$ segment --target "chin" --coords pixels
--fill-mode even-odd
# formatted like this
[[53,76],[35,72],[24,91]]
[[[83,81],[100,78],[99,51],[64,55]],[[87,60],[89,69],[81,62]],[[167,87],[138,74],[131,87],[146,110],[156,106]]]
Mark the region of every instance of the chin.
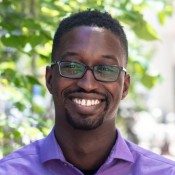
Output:
[[73,117],[68,113],[67,112],[66,119],[69,124],[70,125],[75,129],[80,130],[84,130],[86,131],[93,130],[99,127],[103,124],[104,120],[104,117],[103,116],[97,119],[92,119],[87,117],[83,119],[78,119],[74,117]]

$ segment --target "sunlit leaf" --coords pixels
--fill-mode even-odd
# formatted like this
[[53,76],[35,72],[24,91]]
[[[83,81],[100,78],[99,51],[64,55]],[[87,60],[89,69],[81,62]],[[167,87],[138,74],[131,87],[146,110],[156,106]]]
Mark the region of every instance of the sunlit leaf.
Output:
[[165,15],[164,11],[161,11],[158,13],[158,17],[161,24],[164,24],[165,22]]
[[148,74],[144,74],[141,80],[143,84],[143,85],[149,89],[150,89],[157,84],[158,80],[159,80],[159,76],[150,75]]
[[133,28],[133,29],[137,36],[145,40],[154,40],[159,39],[159,37],[153,27],[148,23],[144,21],[137,21],[134,27]]

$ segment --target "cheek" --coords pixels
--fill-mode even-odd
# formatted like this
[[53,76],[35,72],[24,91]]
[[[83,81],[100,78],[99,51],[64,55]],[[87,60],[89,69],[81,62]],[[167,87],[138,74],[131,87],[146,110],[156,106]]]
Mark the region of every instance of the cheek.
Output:
[[108,87],[108,92],[110,92],[112,98],[114,102],[114,104],[115,104],[121,100],[122,98],[122,93],[123,89],[122,88],[121,83],[117,83],[116,81],[114,85],[113,83],[112,85]]
[[110,98],[108,102],[109,106],[109,112],[113,115],[115,114],[118,109],[119,104],[122,98],[122,90],[123,92],[122,88],[121,83],[114,82],[116,83],[112,84],[111,85],[110,87],[109,85],[107,90],[110,94]]
[[63,92],[67,89],[72,86],[73,82],[71,79],[64,78],[59,76],[60,77],[54,77],[53,80],[53,97],[57,102],[57,103],[61,104],[64,103],[64,97]]
[[53,75],[52,82],[52,94],[55,105],[56,106],[60,105],[62,103],[61,100],[61,93],[64,88],[64,83],[58,75]]
[[121,94],[122,90],[120,89],[122,89],[120,85],[116,82],[115,82],[111,84],[107,86],[106,87],[106,91],[109,93],[108,97],[110,98],[108,98],[106,115],[108,119],[114,119],[116,115],[118,108],[120,102],[122,97],[122,92]]

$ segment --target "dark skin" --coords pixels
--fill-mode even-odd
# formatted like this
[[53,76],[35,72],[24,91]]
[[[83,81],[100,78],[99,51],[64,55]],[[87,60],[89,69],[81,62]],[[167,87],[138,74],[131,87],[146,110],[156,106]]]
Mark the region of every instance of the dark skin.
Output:
[[[71,163],[79,169],[90,170],[99,168],[104,162],[108,156],[117,138],[115,124],[115,117],[120,101],[127,95],[130,83],[130,79],[129,75],[122,72],[116,82],[100,82],[95,80],[92,73],[89,69],[81,79],[72,79],[64,78],[59,75],[58,66],[53,67],[47,67],[46,72],[46,79],[47,87],[54,99],[56,120],[55,121],[55,135],[60,146],[67,161]],[[66,34],[62,38],[57,51],[55,59],[57,60],[60,58],[71,61],[77,61],[90,66],[98,64],[120,65],[121,66],[126,67],[126,63],[122,48],[118,37],[108,30],[96,27],[88,27],[83,26],[75,28]],[[78,99],[82,102],[83,99],[91,102],[96,100],[98,103],[89,106],[76,104],[74,99]],[[72,122],[67,121],[69,117]]]

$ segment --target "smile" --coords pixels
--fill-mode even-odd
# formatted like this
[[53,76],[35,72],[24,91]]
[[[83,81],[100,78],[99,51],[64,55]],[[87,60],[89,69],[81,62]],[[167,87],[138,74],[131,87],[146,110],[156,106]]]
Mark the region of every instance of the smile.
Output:
[[100,100],[96,99],[82,99],[74,98],[73,101],[74,102],[79,105],[86,106],[91,106],[98,105],[100,102]]

